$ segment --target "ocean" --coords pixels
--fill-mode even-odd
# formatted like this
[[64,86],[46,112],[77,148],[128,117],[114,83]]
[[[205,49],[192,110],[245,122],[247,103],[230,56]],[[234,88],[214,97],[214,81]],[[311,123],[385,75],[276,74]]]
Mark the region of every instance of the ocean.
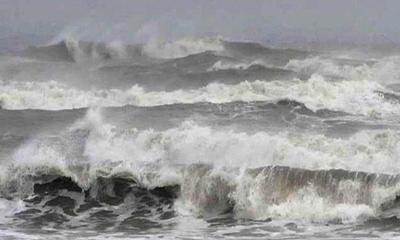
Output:
[[1,51],[0,60],[0,239],[321,239],[400,239],[400,123],[400,57],[391,51],[380,54],[363,51],[325,51],[309,48],[277,48],[254,42],[226,40],[220,37],[189,37],[174,41],[152,41],[142,44],[86,41],[68,37],[62,40],[44,45],[37,45],[14,51]]

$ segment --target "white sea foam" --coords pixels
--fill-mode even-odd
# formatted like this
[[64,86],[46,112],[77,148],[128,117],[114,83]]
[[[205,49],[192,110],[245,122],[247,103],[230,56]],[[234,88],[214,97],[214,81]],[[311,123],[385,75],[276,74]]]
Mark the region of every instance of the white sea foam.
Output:
[[397,83],[400,79],[400,58],[397,56],[393,57],[388,57],[380,59],[374,63],[368,64],[351,65],[347,64],[340,64],[328,58],[316,57],[301,59],[294,59],[289,61],[285,68],[304,74],[318,74],[326,76],[333,76],[347,79],[348,80],[359,80],[374,81],[382,84]]
[[222,43],[220,38],[184,38],[176,41],[170,42],[161,41],[157,39],[153,39],[147,42],[144,46],[144,51],[148,56],[152,57],[165,59],[174,58],[184,57],[193,54],[195,54],[207,51],[223,51],[224,47]]
[[[59,41],[63,41],[68,52],[74,61],[78,63],[95,61],[100,60],[105,60],[104,56],[110,57],[112,59],[126,59],[131,57],[129,51],[129,46],[117,40],[109,42],[100,42],[102,43],[94,42],[85,42],[81,40],[75,36],[69,34],[60,39],[56,39]],[[57,44],[60,42],[52,41],[50,45]]]
[[[88,117],[75,124],[71,131],[55,138],[30,140],[16,152],[12,161],[14,165],[56,168],[67,174],[75,174],[69,167],[85,163],[89,164],[91,173],[85,176],[97,175],[96,171],[114,172],[130,170],[133,174],[141,173],[137,169],[151,167],[151,172],[159,167],[166,167],[201,163],[222,167],[226,166],[247,168],[262,167],[272,165],[278,165],[309,169],[327,169],[338,168],[348,170],[395,174],[400,172],[398,161],[400,154],[400,137],[398,133],[390,130],[380,131],[361,131],[346,139],[329,138],[323,135],[283,133],[277,134],[270,134],[266,132],[251,134],[240,132],[216,130],[210,127],[200,126],[192,122],[184,122],[181,126],[163,131],[158,131],[150,129],[140,131],[136,129],[120,130],[114,126],[102,123],[97,113],[89,111]],[[91,132],[87,138],[75,130],[83,128]],[[175,176],[175,173],[169,172],[170,176]],[[159,176],[158,181],[164,176]]]
[[214,71],[232,69],[238,69],[242,70],[247,69],[252,66],[257,65],[265,66],[266,67],[271,67],[263,61],[261,60],[257,60],[249,62],[238,62],[224,61],[220,60],[216,62],[206,71]]
[[46,82],[0,82],[0,101],[3,108],[10,109],[40,109],[55,110],[81,108],[95,106],[122,106],[126,105],[145,106],[152,106],[181,103],[195,103],[200,102],[223,103],[235,101],[276,101],[282,99],[289,99],[304,103],[309,108],[315,111],[321,109],[327,109],[371,116],[396,115],[400,113],[399,104],[386,100],[380,92],[391,92],[377,82],[363,81],[329,81],[319,75],[313,75],[308,81],[297,80],[287,81],[256,81],[252,82],[244,81],[234,85],[229,85],[217,83],[212,83],[202,88],[191,90],[179,90],[167,92],[163,91],[146,91],[141,87],[136,85],[126,90],[113,89],[105,90],[93,90],[85,91],[72,88],[54,81]]
[[[128,129],[119,129],[102,121],[100,112],[91,109],[85,118],[77,122],[66,132],[54,137],[33,139],[19,148],[14,155],[10,167],[2,166],[10,172],[4,172],[3,181],[8,181],[27,174],[42,173],[55,173],[70,177],[82,187],[87,188],[97,177],[124,173],[128,173],[141,185],[151,188],[161,186],[178,184],[182,186],[182,197],[183,205],[203,215],[209,210],[224,209],[229,201],[235,202],[235,211],[238,216],[257,219],[269,217],[323,222],[338,219],[345,222],[352,222],[376,215],[380,205],[389,198],[395,197],[399,189],[395,186],[370,189],[372,198],[370,205],[357,203],[364,196],[356,194],[361,186],[354,182],[341,182],[339,187],[344,203],[333,203],[330,199],[314,190],[312,185],[294,191],[286,201],[271,203],[266,196],[271,193],[265,188],[266,180],[262,175],[255,176],[243,173],[240,169],[244,169],[277,165],[316,170],[327,169],[340,169],[378,173],[399,174],[400,168],[398,162],[400,151],[400,136],[397,132],[388,130],[362,131],[346,139],[336,139],[321,135],[284,133],[272,134],[261,132],[253,134],[215,129],[190,122],[184,122],[181,126],[163,131]],[[213,169],[189,168],[195,164],[211,165]],[[78,133],[83,130],[88,131],[89,135]]]
[[[266,192],[262,192],[262,183],[253,183],[248,190],[242,189],[242,185],[249,187],[249,185],[239,184],[239,189],[232,195],[237,202],[236,209],[238,216],[256,219],[264,219],[270,217],[277,219],[288,219],[312,222],[326,222],[334,220],[338,220],[344,223],[350,223],[370,218],[377,215],[376,208],[364,204],[348,203],[333,203],[327,198],[318,194],[311,186],[300,189],[298,191],[291,193],[290,198],[284,202],[272,204],[264,200]],[[354,192],[344,192],[344,194],[354,194]],[[240,191],[245,191],[244,193]]]
[[298,72],[302,74],[311,74],[316,73],[321,75],[334,76],[349,79],[353,79],[357,80],[364,79],[368,76],[370,72],[370,68],[365,65],[356,66],[342,65],[337,64],[332,60],[328,58],[317,57],[308,58],[299,60],[300,59],[294,59],[289,61],[285,68]]

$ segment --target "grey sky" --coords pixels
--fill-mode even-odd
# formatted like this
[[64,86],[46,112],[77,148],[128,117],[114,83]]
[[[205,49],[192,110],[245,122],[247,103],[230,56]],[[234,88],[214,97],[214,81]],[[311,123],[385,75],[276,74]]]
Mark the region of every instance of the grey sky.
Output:
[[191,35],[218,34],[232,38],[279,41],[278,40],[368,42],[391,42],[400,43],[400,1],[394,0],[337,0],[333,1],[315,0],[241,0],[210,0],[206,1],[172,0],[56,0],[0,0],[0,37],[5,37],[23,34],[56,35],[62,32],[73,32],[85,38],[93,38],[103,40],[116,40],[134,41],[143,40],[154,35],[169,38]]

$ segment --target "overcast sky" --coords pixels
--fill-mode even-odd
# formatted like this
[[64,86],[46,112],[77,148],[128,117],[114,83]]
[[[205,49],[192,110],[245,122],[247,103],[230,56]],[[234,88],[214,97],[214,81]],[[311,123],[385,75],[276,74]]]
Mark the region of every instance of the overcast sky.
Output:
[[332,1],[316,0],[206,0],[105,0],[0,0],[0,38],[25,34],[49,35],[54,36],[71,32],[84,38],[103,40],[143,41],[151,37],[173,38],[194,35],[213,35],[218,34],[226,37],[249,40],[275,41],[283,39],[297,41],[391,42],[400,43],[400,1],[394,0],[336,0]]

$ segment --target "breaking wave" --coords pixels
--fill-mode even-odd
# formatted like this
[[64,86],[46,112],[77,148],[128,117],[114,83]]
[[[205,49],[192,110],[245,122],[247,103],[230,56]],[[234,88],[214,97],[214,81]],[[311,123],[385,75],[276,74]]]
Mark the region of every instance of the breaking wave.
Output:
[[218,38],[185,38],[172,42],[165,42],[156,40],[152,40],[148,42],[144,45],[143,49],[146,54],[151,57],[165,59],[178,58],[185,57],[189,55],[196,54],[208,51],[213,51],[220,52],[224,50],[222,39]]
[[92,42],[84,41],[70,36],[61,41],[45,46],[30,47],[20,53],[25,56],[51,61],[57,60],[62,61],[86,62],[99,60],[128,59],[148,57],[160,59],[168,59],[185,57],[189,55],[196,54],[208,51],[212,51],[219,52],[224,50],[222,39],[216,38],[185,38],[172,42],[152,40],[144,44],[125,44],[118,41],[113,41],[108,43],[102,42]]
[[332,59],[320,57],[316,57],[301,59],[296,59],[290,60],[284,68],[292,70],[305,75],[317,74],[325,76],[335,77],[350,80],[360,80],[373,81],[385,84],[397,83],[400,79],[400,73],[399,69],[400,63],[400,58],[396,56],[394,57],[388,57],[378,60],[370,60],[366,61],[346,59]]
[[303,103],[308,108],[314,111],[325,109],[369,116],[398,115],[400,110],[397,102],[386,98],[384,93],[392,93],[394,97],[396,94],[375,82],[367,81],[330,81],[319,75],[313,75],[308,81],[299,80],[285,81],[258,81],[251,82],[245,81],[235,85],[229,85],[217,83],[212,83],[204,87],[193,90],[179,90],[167,92],[162,91],[156,92],[148,91],[137,85],[125,90],[114,89],[85,91],[67,87],[54,81],[48,82],[1,82],[0,89],[0,101],[4,109],[43,109],[52,110],[82,108],[93,106],[122,106],[126,105],[143,106],[151,106],[181,103],[195,103],[200,102],[223,103],[237,101],[278,101],[282,99],[288,99]]
[[54,44],[42,46],[32,46],[21,52],[20,55],[47,61],[59,61],[76,62],[78,63],[83,62],[116,59],[127,59],[135,57],[139,57],[142,55],[140,46],[130,45],[126,45],[119,42],[103,43],[89,42],[81,41],[75,38],[69,37],[64,40]]
[[246,58],[250,61],[259,61],[263,60],[280,65],[285,64],[291,59],[301,59],[309,56],[309,52],[289,49],[280,49],[268,48],[256,43],[233,42],[227,41],[219,37],[188,37],[172,41],[165,41],[157,39],[152,39],[145,43],[135,43],[127,44],[119,41],[103,42],[93,42],[81,40],[73,36],[69,36],[58,42],[53,42],[48,45],[42,46],[32,46],[19,53],[19,55],[51,61],[71,61],[80,63],[83,62],[113,60],[123,59],[127,60],[149,58],[163,60],[181,58],[191,55],[207,52],[213,52],[221,56],[225,56],[239,59]]
[[90,110],[86,117],[58,135],[31,139],[17,150],[8,165],[2,165],[0,194],[8,199],[21,199],[34,205],[41,204],[46,208],[60,207],[67,216],[74,216],[92,208],[97,209],[105,204],[117,205],[140,201],[143,196],[147,196],[145,203],[150,204],[149,198],[167,206],[160,214],[182,207],[202,216],[208,217],[230,212],[241,218],[264,219],[268,218],[301,219],[311,221],[328,221],[351,222],[377,217],[388,209],[396,206],[399,189],[398,163],[400,135],[393,131],[362,131],[346,139],[335,139],[320,135],[307,135],[284,133],[273,135],[263,132],[252,134],[223,130],[217,130],[186,121],[179,127],[163,131],[130,129],[119,129],[103,122],[98,111]]
[[249,68],[253,66],[261,66],[270,67],[270,66],[266,64],[261,60],[257,60],[247,63],[242,63],[240,62],[238,63],[226,61],[220,61],[222,60],[215,62],[211,67],[206,70],[209,71],[217,71],[222,70],[235,69],[244,70]]
[[[186,38],[170,42],[154,40],[141,44],[91,42],[68,37],[57,43],[29,48],[12,56],[3,56],[0,65],[0,104],[1,110],[0,147],[0,225],[26,229],[55,229],[80,230],[105,230],[112,234],[126,231],[148,234],[157,229],[161,236],[178,222],[185,222],[188,216],[206,224],[206,230],[218,225],[217,231],[227,229],[226,224],[245,229],[238,236],[249,236],[246,232],[255,229],[274,234],[275,230],[288,230],[288,236],[295,231],[296,236],[310,227],[351,223],[351,232],[360,225],[372,220],[399,222],[400,204],[400,135],[397,122],[400,115],[399,70],[399,57],[385,57],[378,59],[346,59],[309,51],[269,48],[256,43],[227,41],[220,38]],[[305,223],[304,229],[297,229],[298,224]],[[267,230],[274,224],[286,224]],[[202,230],[195,226],[195,234]],[[67,110],[55,112],[45,110]]]

